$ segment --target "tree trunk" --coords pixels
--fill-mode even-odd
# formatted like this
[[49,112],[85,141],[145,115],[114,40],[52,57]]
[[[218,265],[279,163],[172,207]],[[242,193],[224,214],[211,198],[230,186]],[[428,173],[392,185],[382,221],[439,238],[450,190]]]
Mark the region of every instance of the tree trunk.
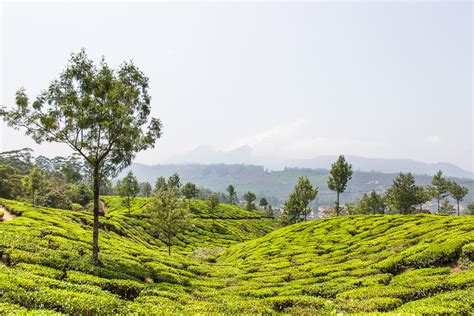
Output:
[[93,226],[93,245],[92,243],[93,249],[92,260],[95,265],[99,265],[99,254],[98,256],[99,250],[98,240],[99,234],[99,186],[100,188],[99,180],[100,182],[99,175],[99,166],[94,166],[93,179],[93,215],[94,219]]
[[457,215],[460,216],[460,203],[458,199],[457,204]]
[[171,253],[171,237],[172,236],[168,235],[168,254],[170,257]]
[[337,192],[336,208],[336,215],[339,216],[340,216],[339,203],[339,192]]
[[35,200],[35,190],[32,190],[32,198],[33,206],[35,206],[36,205]]
[[440,199],[437,199],[437,211],[439,214],[440,208]]

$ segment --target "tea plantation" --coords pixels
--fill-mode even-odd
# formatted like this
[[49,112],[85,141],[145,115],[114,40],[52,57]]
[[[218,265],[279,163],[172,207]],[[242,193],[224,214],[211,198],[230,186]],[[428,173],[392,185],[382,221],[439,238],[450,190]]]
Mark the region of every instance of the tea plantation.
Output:
[[153,236],[153,228],[143,219],[142,212],[147,199],[139,198],[130,213],[121,207],[120,197],[103,197],[105,214],[101,219],[100,250],[101,266],[91,265],[92,214],[84,211],[70,211],[37,207],[15,201],[0,199],[2,206],[16,217],[0,224],[0,306],[0,314],[75,314],[80,315],[103,314],[185,314],[208,313],[237,314],[285,314],[310,315],[342,312],[382,312],[469,315],[474,309],[474,217],[439,216],[435,215],[351,216],[312,221],[279,228],[276,221],[266,217],[257,211],[246,211],[235,206],[221,204],[218,210],[219,218],[212,218],[204,201],[194,200],[188,203],[193,214],[192,225],[178,239],[169,257],[166,247]]

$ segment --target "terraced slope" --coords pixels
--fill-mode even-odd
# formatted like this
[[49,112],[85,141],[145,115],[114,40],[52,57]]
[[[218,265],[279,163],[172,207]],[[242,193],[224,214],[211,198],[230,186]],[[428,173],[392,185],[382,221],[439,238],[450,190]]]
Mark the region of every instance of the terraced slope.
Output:
[[93,314],[100,313],[149,313],[159,307],[163,313],[183,310],[202,311],[207,309],[207,302],[201,302],[198,296],[190,294],[197,289],[202,289],[207,279],[209,266],[200,262],[213,253],[208,247],[219,247],[264,235],[275,228],[276,223],[257,212],[248,212],[235,206],[221,205],[219,210],[222,215],[220,219],[210,219],[204,201],[191,201],[191,207],[195,215],[190,229],[178,237],[179,241],[171,256],[167,255],[166,247],[148,233],[150,227],[141,217],[142,207],[146,200],[140,199],[131,213],[119,207],[120,199],[106,196],[107,214],[101,219],[100,254],[103,265],[98,267],[90,263],[92,228],[92,216],[88,213],[36,207],[23,203],[0,199],[1,203],[13,213],[20,215],[13,220],[0,223],[0,255],[5,263],[0,263],[0,313],[41,309],[57,311],[63,313]]
[[[474,307],[474,217],[413,216],[357,216],[307,222],[272,231],[276,224],[258,213],[245,211],[233,206],[221,205],[219,219],[211,219],[203,201],[194,201],[190,204],[194,214],[193,227],[182,235],[172,255],[168,256],[165,247],[149,234],[149,227],[140,216],[146,199],[138,200],[131,213],[121,208],[119,198],[105,197],[106,215],[102,220],[100,246],[103,265],[98,267],[90,265],[91,215],[86,213],[34,207],[14,201],[0,200],[16,217],[0,224],[0,254],[4,263],[0,263],[0,313],[67,314],[154,314],[221,313],[225,314],[268,313],[318,314],[339,311],[395,311],[468,314]],[[216,256],[216,246],[229,248]]]
[[474,310],[474,217],[453,217],[432,215],[390,216],[352,216],[302,223],[277,230],[263,237],[236,245],[221,253],[218,259],[219,264],[240,268],[236,274],[237,284],[219,292],[228,296],[241,295],[260,298],[270,297],[280,309],[299,313],[310,312],[308,307],[351,312],[360,311],[383,311],[467,314]]

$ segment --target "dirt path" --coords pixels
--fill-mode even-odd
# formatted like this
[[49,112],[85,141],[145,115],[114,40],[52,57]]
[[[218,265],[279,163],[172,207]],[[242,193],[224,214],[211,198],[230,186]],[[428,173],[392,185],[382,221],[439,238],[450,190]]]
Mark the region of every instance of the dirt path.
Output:
[[6,221],[14,219],[15,216],[13,215],[5,209],[0,207],[0,212],[3,212],[3,221]]

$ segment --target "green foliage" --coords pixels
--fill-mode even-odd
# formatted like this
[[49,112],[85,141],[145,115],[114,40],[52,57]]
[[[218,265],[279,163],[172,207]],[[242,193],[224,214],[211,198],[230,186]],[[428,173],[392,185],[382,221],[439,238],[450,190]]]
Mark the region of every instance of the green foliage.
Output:
[[147,205],[145,214],[149,219],[150,223],[156,228],[158,232],[157,237],[168,246],[169,255],[171,255],[171,248],[173,241],[177,234],[182,232],[189,224],[190,213],[184,206],[181,200],[177,198],[177,190],[172,187],[159,191],[151,200]]
[[169,177],[167,183],[167,188],[175,190],[178,194],[180,187],[181,189],[181,184],[179,175],[176,173],[175,173]]
[[[51,82],[48,88],[43,90],[31,105],[23,87],[16,94],[16,108],[9,111],[1,110],[0,114],[9,126],[26,129],[26,134],[31,136],[37,143],[46,142],[64,143],[84,158],[90,168],[94,194],[93,259],[94,263],[99,264],[98,252],[99,216],[99,201],[100,179],[108,175],[112,175],[129,165],[137,152],[153,147],[155,142],[161,135],[161,121],[152,117],[149,121],[151,97],[148,92],[148,78],[131,62],[122,63],[117,70],[111,69],[103,59],[98,66],[82,50],[76,54],[72,54],[69,63],[57,79]],[[33,205],[35,201],[33,186],[30,185],[33,195]]]
[[136,197],[140,191],[140,187],[139,183],[137,179],[131,170],[122,180],[118,181],[117,186],[117,191],[119,195],[125,197],[122,201],[123,206],[127,208],[130,214],[134,201]]
[[456,210],[455,210],[453,205],[449,203],[450,202],[446,199],[444,199],[442,203],[443,204],[440,204],[438,211],[439,214],[452,215],[456,213]]
[[219,199],[217,195],[217,194],[212,193],[214,194],[210,194],[208,198],[209,205],[209,209],[214,218],[215,217],[217,216],[216,212],[219,205]]
[[459,184],[454,181],[449,181],[449,186],[448,184],[449,189],[449,193],[452,198],[456,201],[457,205],[457,209],[458,217],[460,214],[460,208],[459,204],[465,197],[468,194],[469,190],[465,187]]
[[352,215],[359,214],[384,214],[386,208],[386,204],[384,199],[381,195],[374,191],[373,190],[370,194],[364,193],[359,203],[348,213]]
[[420,204],[420,189],[415,184],[414,176],[410,173],[405,174],[401,172],[398,177],[394,180],[392,185],[387,191],[385,196],[390,208],[392,213],[410,214],[415,210],[416,205]]
[[182,189],[182,193],[185,198],[189,200],[197,197],[199,193],[199,189],[198,188],[194,183],[189,182],[185,184]]
[[141,183],[140,187],[140,191],[142,195],[143,196],[149,198],[152,193],[152,187],[150,183],[148,182],[143,182],[145,183]]
[[34,206],[36,202],[35,195],[39,189],[40,189],[44,182],[44,177],[42,172],[40,168],[36,167],[32,168],[28,176],[27,185],[28,189],[32,196],[32,202]]
[[330,172],[327,183],[329,189],[336,192],[337,197],[336,202],[336,215],[339,216],[340,214],[339,198],[340,194],[346,190],[348,182],[351,180],[353,172],[352,171],[352,165],[346,162],[344,155],[340,155],[335,163],[332,164]]
[[450,185],[449,180],[446,179],[443,175],[442,171],[440,169],[434,176],[431,183],[431,187],[430,189],[432,197],[436,199],[437,201],[438,208],[437,209],[438,213],[440,210],[440,201],[446,198],[449,194]]
[[0,197],[7,198],[14,198],[22,194],[22,177],[19,173],[18,169],[11,166],[5,165],[0,165]]
[[243,200],[246,201],[246,210],[251,211],[251,210],[255,210],[256,208],[253,202],[256,200],[256,195],[252,192],[249,191],[243,195]]
[[316,198],[318,192],[318,188],[314,188],[307,177],[303,176],[299,177],[294,189],[294,190],[284,204],[284,209],[285,211],[284,216],[282,219],[284,223],[290,224],[298,222],[302,220],[306,220],[306,217],[312,210],[308,207],[310,202]]
[[167,180],[163,177],[161,176],[156,180],[155,185],[155,192],[158,192],[165,189],[167,184],[166,181]]
[[226,189],[226,190],[228,194],[228,200],[230,204],[235,204],[237,199],[237,193],[233,185],[229,185]]
[[[472,301],[474,282],[472,259],[474,238],[472,231],[474,218],[431,215],[363,215],[339,217],[295,224],[275,230],[275,221],[264,217],[260,211],[247,211],[236,206],[221,203],[217,206],[219,217],[213,219],[207,200],[190,200],[188,208],[193,215],[188,225],[175,236],[172,255],[168,255],[166,244],[151,235],[153,224],[147,220],[148,206],[165,205],[161,201],[138,197],[132,208],[133,217],[129,217],[120,197],[102,197],[108,210],[101,222],[101,266],[90,263],[90,227],[94,220],[88,211],[71,211],[41,207],[10,200],[0,200],[6,208],[24,214],[11,221],[0,223],[0,255],[10,254],[11,263],[8,267],[0,263],[0,313],[22,313],[103,314],[283,314],[305,315],[365,312],[384,312],[468,315],[474,306]],[[168,199],[183,204],[172,192]]]
[[467,210],[466,215],[474,215],[474,202],[472,202],[467,205]]

